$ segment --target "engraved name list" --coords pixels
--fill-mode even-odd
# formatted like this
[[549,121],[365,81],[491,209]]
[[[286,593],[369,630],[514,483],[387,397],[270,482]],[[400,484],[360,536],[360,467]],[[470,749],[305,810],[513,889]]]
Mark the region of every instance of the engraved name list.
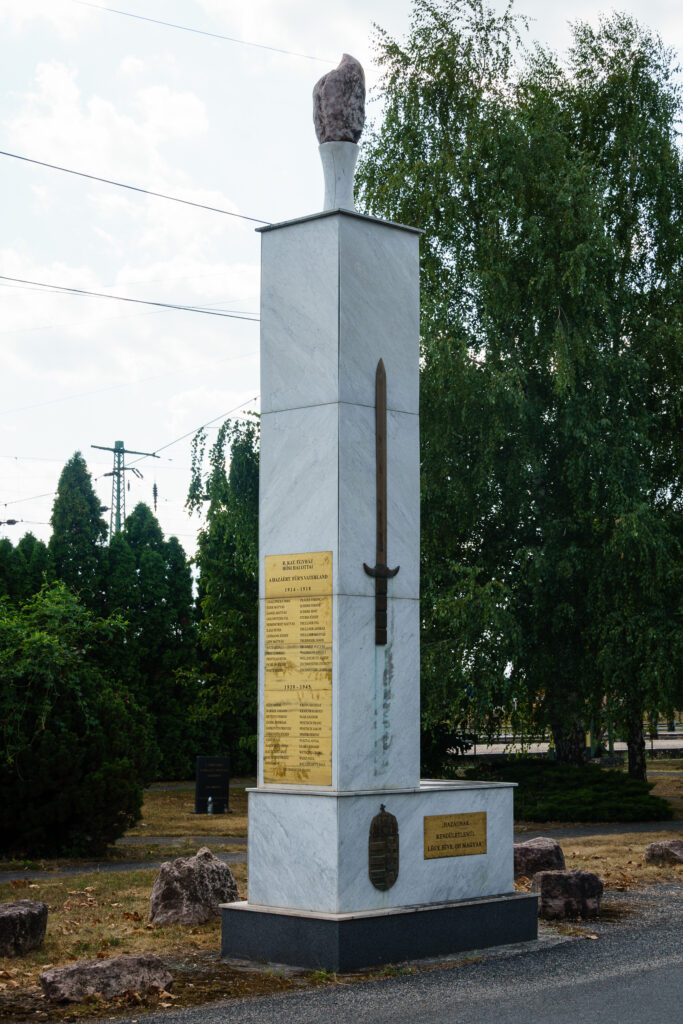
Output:
[[264,733],[264,782],[326,786],[332,783],[332,552],[265,556],[265,630]]

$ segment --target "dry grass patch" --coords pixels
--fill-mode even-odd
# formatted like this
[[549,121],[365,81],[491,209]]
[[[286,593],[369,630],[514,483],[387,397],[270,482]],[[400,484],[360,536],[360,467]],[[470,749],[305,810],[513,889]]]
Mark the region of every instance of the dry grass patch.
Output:
[[235,786],[230,789],[229,805],[231,813],[214,815],[194,815],[194,787],[172,789],[150,788],[145,791],[141,821],[125,834],[129,836],[170,836],[177,837],[198,835],[224,837],[234,836],[239,837],[247,835],[247,795],[244,786]]
[[[653,795],[667,799],[671,805],[674,811],[674,818],[679,820],[683,819],[683,772],[671,770],[670,777],[665,777],[654,775],[650,778],[650,781],[656,783],[651,791]],[[654,767],[651,771],[655,771]]]
[[[242,854],[246,859],[246,845],[237,846],[229,837],[224,839],[220,837],[199,843],[191,837],[179,837],[171,842],[160,843],[154,836],[150,836],[145,844],[137,844],[122,843],[108,851],[107,863],[134,863],[149,861],[165,861],[180,857],[185,857],[195,855],[202,844],[208,846],[215,855],[227,853],[234,854]],[[87,865],[83,865],[83,869],[87,871]],[[228,865],[233,869],[233,863]]]
[[[57,966],[83,959],[102,958],[123,954],[153,952],[169,963],[175,961],[190,965],[209,954],[215,958],[220,947],[220,920],[190,928],[183,926],[158,927],[148,923],[149,897],[157,870],[144,870],[120,873],[97,872],[43,880],[17,882],[0,885],[0,902],[28,899],[43,901],[50,907],[44,945],[21,958],[0,958],[0,1015],[20,1020],[24,1012],[35,1015],[45,1009],[39,987],[39,973],[48,966]],[[241,897],[246,897],[246,865],[238,864],[232,867]],[[74,1012],[73,1007],[61,1009],[50,1007],[50,1019],[57,1019]]]
[[[564,853],[567,870],[582,869],[596,873],[603,878],[606,890],[621,891],[645,888],[652,885],[683,880],[683,866],[670,865],[663,868],[645,863],[645,848],[649,843],[680,838],[680,832],[661,831],[649,833],[632,833],[563,839],[560,844]],[[517,891],[529,891],[531,884],[531,879],[519,879],[514,883]]]

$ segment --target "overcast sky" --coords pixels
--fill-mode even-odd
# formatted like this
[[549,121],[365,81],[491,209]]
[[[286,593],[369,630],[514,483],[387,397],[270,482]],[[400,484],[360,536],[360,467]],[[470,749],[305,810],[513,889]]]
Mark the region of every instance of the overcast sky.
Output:
[[[376,79],[371,42],[373,21],[400,37],[408,29],[410,0],[116,0],[112,8],[242,40],[231,42],[128,17],[71,0],[0,0],[0,149],[271,222],[315,212],[322,206],[322,179],[311,117],[311,91],[315,81],[348,51],[363,62],[370,87]],[[24,520],[16,526],[0,526],[0,535],[17,540],[27,529],[47,540],[54,491],[64,462],[78,449],[86,457],[103,504],[110,505],[110,455],[90,448],[123,440],[128,448],[151,452],[231,410],[259,409],[258,323],[51,292],[0,280],[0,519]],[[0,156],[0,276],[256,316],[259,304],[259,237],[252,222],[156,199]],[[154,481],[159,491],[158,515],[166,535],[175,534],[191,554],[199,521],[184,512],[190,461],[189,439],[163,449],[160,459],[140,461],[141,480],[129,474],[128,511],[141,499],[151,504]],[[568,41],[566,18],[596,21],[610,6],[580,1],[564,11],[541,0],[519,0],[516,10],[534,17],[530,36],[562,52]],[[619,3],[680,51],[683,45],[683,5],[677,0]]]

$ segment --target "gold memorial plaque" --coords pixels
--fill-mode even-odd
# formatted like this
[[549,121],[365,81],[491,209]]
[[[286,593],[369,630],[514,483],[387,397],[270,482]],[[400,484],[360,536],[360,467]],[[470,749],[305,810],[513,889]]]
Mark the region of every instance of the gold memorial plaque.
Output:
[[424,859],[464,856],[487,853],[487,835],[486,812],[474,812],[469,814],[441,815],[424,816]]
[[332,785],[332,552],[265,556],[265,596],[264,783],[327,786]]

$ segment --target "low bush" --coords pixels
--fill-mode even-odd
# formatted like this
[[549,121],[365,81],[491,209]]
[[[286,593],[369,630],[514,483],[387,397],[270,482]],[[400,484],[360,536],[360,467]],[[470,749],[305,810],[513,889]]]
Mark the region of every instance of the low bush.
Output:
[[103,648],[123,642],[123,624],[117,619],[96,619],[65,586],[58,584],[45,588],[20,609],[0,601],[0,808],[0,852],[6,856],[98,855],[140,817],[143,785],[153,776],[156,751],[148,717],[136,706],[129,693],[103,667]]
[[668,801],[651,795],[652,784],[630,778],[620,770],[607,770],[595,765],[569,766],[532,758],[517,758],[508,760],[482,762],[465,770],[464,778],[519,783],[515,793],[515,818],[519,820],[538,821],[606,822],[651,821],[670,820],[673,816],[673,811]]

